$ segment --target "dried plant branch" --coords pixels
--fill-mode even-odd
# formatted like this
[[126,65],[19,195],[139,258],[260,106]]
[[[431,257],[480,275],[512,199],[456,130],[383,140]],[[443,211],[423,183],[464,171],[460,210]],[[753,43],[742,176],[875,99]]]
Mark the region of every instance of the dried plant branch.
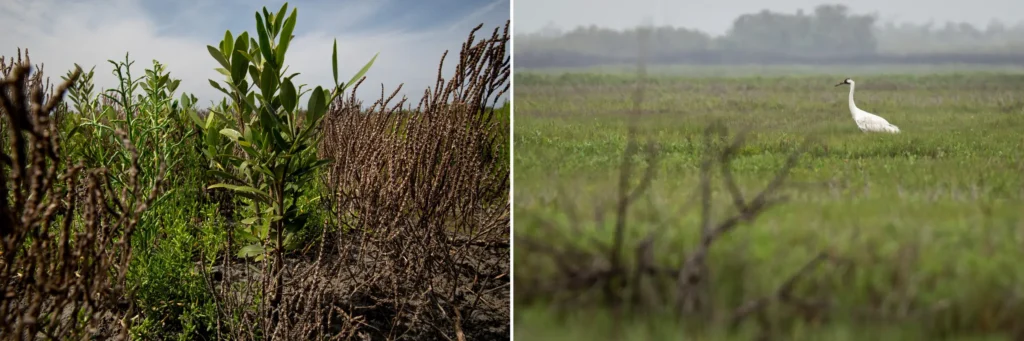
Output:
[[[478,39],[475,35],[482,25],[476,27],[460,50],[459,62],[446,80],[439,68],[436,86],[427,89],[417,108],[406,108],[406,97],[397,98],[402,86],[388,92],[381,86],[380,99],[366,107],[355,96],[365,78],[357,78],[349,88],[352,92],[331,102],[323,121],[318,157],[333,160],[322,174],[322,183],[328,191],[323,198],[338,229],[324,229],[317,249],[296,258],[286,256],[279,305],[261,314],[246,314],[251,298],[269,294],[261,283],[268,280],[261,269],[242,275],[226,264],[212,270],[207,286],[215,291],[221,316],[240,316],[223,336],[232,339],[304,339],[370,337],[374,339],[427,338],[436,339],[487,339],[508,333],[509,224],[510,216],[506,134],[501,133],[509,121],[498,119],[494,105],[509,88],[510,56],[507,52],[510,22],[503,29],[497,27],[488,38]],[[494,315],[481,322],[481,315]]]
[[[706,158],[701,168],[702,228],[700,242],[695,250],[684,261],[677,279],[677,303],[684,314],[701,310],[705,306],[710,306],[708,270],[706,263],[707,256],[713,243],[725,234],[736,228],[740,223],[752,221],[767,209],[785,200],[784,196],[776,195],[787,176],[798,160],[799,152],[794,152],[788,157],[786,162],[769,184],[748,203],[739,190],[731,176],[726,176],[726,182],[734,203],[737,207],[737,213],[723,220],[716,225],[712,223],[712,214],[710,209],[712,200],[710,191],[711,181],[711,162]],[[722,168],[727,168],[731,160],[731,156],[741,143],[744,135],[739,135],[731,145],[717,155]],[[724,136],[725,128],[713,126],[705,133],[705,145],[714,144],[714,135]]]
[[[761,191],[749,197],[743,193],[732,171],[732,163],[746,141],[746,132],[739,133],[730,140],[728,132],[722,124],[710,125],[704,133],[703,150],[698,185],[695,189],[695,200],[700,200],[700,239],[693,249],[686,253],[682,263],[678,268],[661,267],[655,263],[655,241],[661,232],[661,228],[650,231],[644,238],[628,246],[624,233],[628,224],[629,207],[652,183],[656,168],[657,148],[651,143],[646,149],[647,167],[637,187],[631,186],[634,170],[633,160],[641,148],[636,140],[637,130],[636,118],[640,115],[642,92],[635,94],[634,110],[627,131],[627,143],[619,176],[615,228],[610,245],[594,239],[579,239],[580,222],[570,221],[571,228],[576,232],[570,237],[564,228],[552,223],[543,223],[537,234],[516,236],[517,246],[532,255],[527,261],[547,262],[554,267],[555,275],[547,280],[537,279],[530,283],[517,284],[517,301],[543,297],[555,300],[556,306],[564,308],[571,301],[585,298],[591,290],[601,288],[604,303],[613,310],[615,323],[623,320],[621,295],[629,295],[629,307],[645,310],[667,301],[656,296],[675,296],[675,310],[684,318],[698,315],[707,323],[714,315],[711,290],[714,286],[707,262],[712,245],[740,225],[754,220],[765,211],[786,200],[786,196],[780,193],[791,170],[799,159],[800,149],[791,154],[782,167]],[[820,257],[795,275],[776,294],[779,300],[808,311],[821,307],[819,303],[798,299],[791,294],[793,283],[821,262]],[[712,188],[717,170],[734,209],[722,218],[716,218]],[[751,314],[765,304],[756,301],[736,309],[737,316]],[[562,204],[572,220],[580,219],[573,206]],[[628,248],[634,253],[633,264],[627,264],[622,258]],[[658,282],[675,282],[659,294]],[[680,205],[681,211],[686,210],[693,202]],[[600,212],[596,220],[602,220]],[[639,72],[643,75],[642,63]]]
[[[115,190],[106,169],[86,170],[82,164],[64,167],[56,125],[52,115],[69,87],[82,74],[79,68],[47,98],[43,96],[43,86],[37,73],[33,82],[28,63],[16,63],[11,66],[3,66],[5,77],[0,83],[0,112],[4,116],[10,144],[3,149],[0,177],[0,206],[1,245],[0,282],[4,288],[0,303],[0,338],[32,338],[40,336],[65,338],[88,334],[103,319],[112,319],[116,314],[131,310],[131,293],[125,286],[125,278],[132,255],[130,239],[141,215],[161,191],[165,166],[161,163],[159,173],[152,184],[138,183],[138,153],[122,131],[118,131],[126,148],[132,156],[127,183]],[[72,197],[81,180],[85,181],[85,201],[80,203]],[[121,320],[120,338],[126,338],[130,321],[125,316]]]

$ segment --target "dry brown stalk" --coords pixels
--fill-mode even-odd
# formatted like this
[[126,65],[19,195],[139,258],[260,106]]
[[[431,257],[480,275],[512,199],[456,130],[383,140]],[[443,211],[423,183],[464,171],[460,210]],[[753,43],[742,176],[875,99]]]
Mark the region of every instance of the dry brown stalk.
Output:
[[417,108],[406,108],[406,98],[395,99],[402,86],[389,93],[381,88],[381,98],[365,109],[354,95],[365,78],[353,85],[351,95],[334,100],[324,121],[319,156],[334,160],[323,176],[324,185],[332,192],[324,199],[339,226],[329,233],[325,230],[313,255],[286,257],[282,301],[275,312],[253,311],[252,297],[270,297],[264,269],[236,268],[227,263],[212,272],[208,286],[214,291],[221,317],[221,323],[235,323],[218,329],[226,331],[221,337],[233,339],[344,339],[360,337],[378,339],[490,339],[508,336],[509,206],[509,169],[499,160],[507,159],[508,149],[500,149],[508,135],[495,134],[510,123],[496,118],[494,106],[510,87],[509,22],[503,29],[497,27],[489,38],[477,40],[475,27],[462,47],[454,72],[445,79],[439,65],[436,85],[427,89]]
[[[507,23],[504,31],[494,30],[490,39],[475,41],[476,27],[462,48],[454,74],[445,82],[440,66],[436,86],[426,92],[415,110],[402,110],[404,98],[391,105],[397,91],[382,97],[365,112],[354,97],[338,102],[329,116],[322,154],[335,160],[326,180],[330,188],[337,190],[333,199],[338,220],[346,224],[339,242],[339,253],[352,256],[344,271],[357,283],[355,291],[393,312],[389,329],[382,334],[387,338],[397,338],[407,333],[419,333],[416,320],[446,338],[457,339],[465,325],[460,326],[458,316],[473,316],[475,311],[498,312],[508,310],[504,302],[492,300],[495,291],[507,292],[507,238],[509,229],[508,170],[496,161],[508,152],[496,150],[499,125],[508,123],[495,120],[493,107],[501,95],[508,91],[510,70],[506,47],[509,40]],[[506,314],[500,323],[508,326]]]
[[[73,166],[61,153],[58,131],[52,115],[69,87],[82,73],[77,69],[46,101],[40,74],[30,75],[30,65],[20,62],[3,66],[4,78],[0,83],[0,111],[6,119],[3,125],[9,134],[0,159],[0,254],[0,282],[3,286],[3,295],[0,299],[0,339],[28,339],[37,337],[65,339],[97,333],[103,319],[111,319],[117,314],[131,311],[130,295],[125,286],[125,278],[132,255],[130,239],[142,213],[159,193],[164,172],[163,164],[154,184],[138,184],[138,153],[121,131],[122,142],[133,157],[127,184],[119,191],[110,183],[106,169],[85,169],[81,162]],[[130,320],[122,316],[120,337],[125,339]],[[74,189],[84,188],[84,201],[77,200]],[[142,189],[148,185],[152,186],[148,192]]]

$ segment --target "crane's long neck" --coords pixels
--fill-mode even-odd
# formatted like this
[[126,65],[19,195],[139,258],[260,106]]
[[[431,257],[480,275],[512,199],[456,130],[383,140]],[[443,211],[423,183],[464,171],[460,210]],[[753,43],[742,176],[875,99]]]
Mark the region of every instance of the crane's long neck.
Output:
[[849,100],[849,107],[851,114],[854,118],[856,118],[858,110],[854,100],[855,84],[856,83],[850,83]]

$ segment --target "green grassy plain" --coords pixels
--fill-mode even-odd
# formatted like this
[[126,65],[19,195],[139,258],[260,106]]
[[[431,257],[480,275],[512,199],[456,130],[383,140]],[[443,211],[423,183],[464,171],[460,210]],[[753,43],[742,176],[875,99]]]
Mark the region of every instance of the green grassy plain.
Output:
[[[788,180],[788,201],[765,212],[752,223],[742,225],[713,246],[709,260],[716,316],[721,317],[744,302],[769,294],[820,251],[828,250],[849,263],[824,265],[800,281],[795,295],[826,298],[831,307],[809,321],[798,318],[794,310],[776,305],[769,309],[778,336],[788,340],[929,339],[1003,340],[1012,336],[1024,309],[1024,161],[1024,76],[1004,73],[884,74],[856,77],[858,107],[886,118],[904,131],[898,135],[866,134],[856,128],[847,106],[848,87],[832,87],[846,75],[716,77],[668,76],[654,72],[647,83],[639,125],[641,138],[658,142],[661,154],[652,186],[630,209],[625,244],[631,246],[657,228],[653,251],[659,265],[677,268],[699,237],[699,213],[694,204],[704,128],[720,121],[733,132],[748,129],[751,136],[732,165],[737,181],[749,197],[761,189],[793,150],[805,142],[811,142]],[[626,117],[632,106],[634,75],[606,73],[520,73],[515,74],[514,167],[514,229],[516,236],[542,236],[554,229],[570,235],[576,245],[588,245],[587,239],[611,241],[620,162],[626,143]],[[525,302],[519,299],[528,284],[558,276],[550,260],[517,245],[515,249],[515,336],[525,339],[610,339],[608,309],[572,307],[572,314],[560,314],[544,299]],[[756,324],[747,321],[735,334],[718,327],[699,332],[681,326],[671,317],[633,317],[624,329],[628,339],[677,339],[683,334],[694,340],[749,339]],[[730,198],[718,181],[713,188],[715,217],[729,215]]]

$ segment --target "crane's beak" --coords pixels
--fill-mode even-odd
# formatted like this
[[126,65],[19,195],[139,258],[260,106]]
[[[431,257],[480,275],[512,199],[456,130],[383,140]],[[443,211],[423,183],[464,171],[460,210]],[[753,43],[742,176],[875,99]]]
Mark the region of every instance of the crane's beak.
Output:
[[835,87],[839,87],[838,86],[846,84],[845,82],[841,82],[841,83],[835,85]]

